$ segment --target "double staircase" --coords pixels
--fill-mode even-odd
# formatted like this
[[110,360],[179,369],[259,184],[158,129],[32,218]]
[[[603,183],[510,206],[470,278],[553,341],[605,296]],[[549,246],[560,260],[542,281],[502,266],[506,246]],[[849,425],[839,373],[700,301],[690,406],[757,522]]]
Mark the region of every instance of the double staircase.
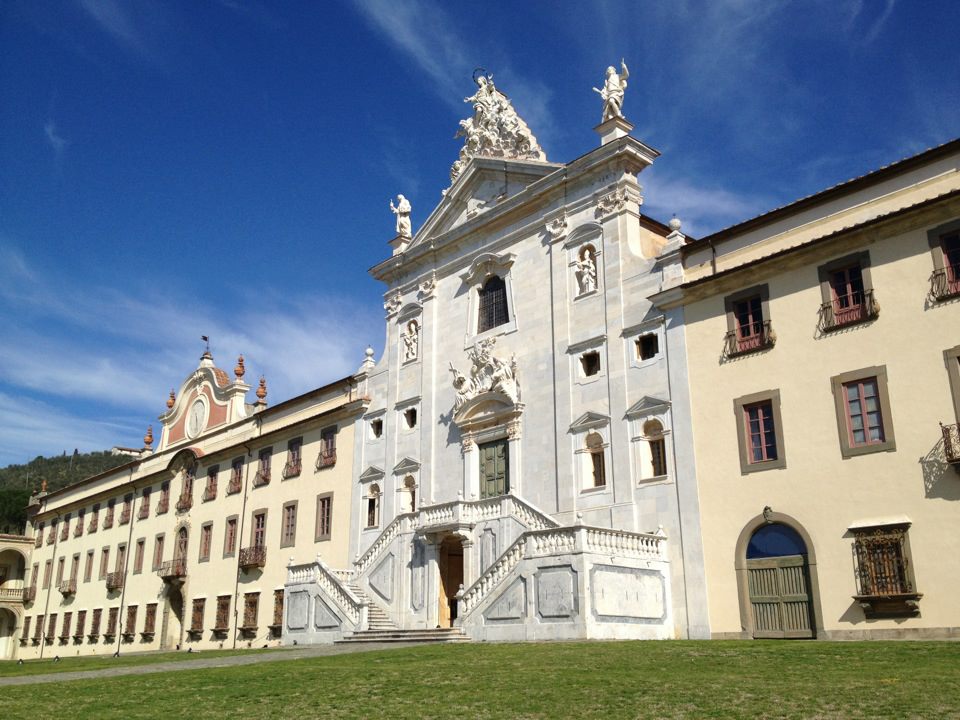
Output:
[[383,609],[369,598],[356,581],[346,583],[350,591],[367,604],[367,630],[352,632],[343,639],[335,641],[335,644],[398,643],[437,643],[468,642],[471,638],[458,628],[412,629],[405,630],[398,628]]

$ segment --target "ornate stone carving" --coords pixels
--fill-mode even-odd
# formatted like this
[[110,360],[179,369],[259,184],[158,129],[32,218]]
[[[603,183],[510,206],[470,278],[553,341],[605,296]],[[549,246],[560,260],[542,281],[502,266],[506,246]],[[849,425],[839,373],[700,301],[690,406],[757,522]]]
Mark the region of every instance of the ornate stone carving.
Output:
[[403,349],[403,362],[416,360],[418,356],[419,334],[420,329],[417,320],[413,319],[408,322],[404,333],[402,337]]
[[388,316],[396,314],[399,310],[402,304],[402,298],[400,293],[396,292],[385,299],[384,308]]
[[526,124],[517,114],[507,96],[495,88],[491,74],[474,76],[478,89],[475,94],[463,101],[473,104],[473,117],[460,121],[460,128],[455,137],[465,137],[465,142],[458,159],[451,168],[451,184],[456,181],[470,157],[486,157],[516,159],[546,160],[546,156]]
[[475,442],[475,438],[473,433],[464,433],[461,438],[461,449],[463,454],[467,454],[469,452],[474,448]]
[[509,440],[515,440],[521,438],[521,424],[519,419],[513,419],[507,425],[507,436]]
[[437,283],[436,274],[435,272],[431,272],[430,276],[419,284],[419,291],[422,299],[433,297]]
[[398,194],[397,199],[398,203],[396,207],[391,199],[390,204],[390,208],[396,217],[396,224],[395,229],[397,237],[412,238],[410,217],[411,211],[411,206],[409,201],[402,194]]
[[599,218],[613,213],[622,210],[628,199],[627,189],[622,187],[600,198],[597,204],[596,215]]
[[576,262],[576,276],[579,288],[579,294],[583,295],[597,290],[597,268],[595,251],[592,246],[588,245],[583,247]]
[[455,411],[460,409],[468,401],[485,392],[500,392],[516,405],[520,400],[520,390],[517,377],[516,355],[511,356],[509,364],[493,356],[492,351],[497,339],[491,338],[476,344],[468,354],[472,364],[469,380],[451,364],[450,369],[454,376],[453,384],[456,389]]
[[561,216],[546,224],[546,229],[551,238],[551,241],[555,241],[566,235],[568,226],[566,216]]
[[629,75],[629,71],[622,58],[621,63],[621,74],[617,73],[615,67],[609,66],[606,71],[605,83],[603,89],[593,88],[594,91],[601,95],[603,102],[602,122],[617,117],[623,118],[622,105]]

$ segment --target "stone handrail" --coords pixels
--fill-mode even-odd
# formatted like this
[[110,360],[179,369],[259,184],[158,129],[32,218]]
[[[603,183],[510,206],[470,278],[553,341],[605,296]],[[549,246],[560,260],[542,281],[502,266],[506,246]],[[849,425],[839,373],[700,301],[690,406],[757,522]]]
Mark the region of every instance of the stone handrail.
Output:
[[401,525],[404,519],[414,516],[417,513],[404,513],[395,517],[393,521],[386,527],[366,551],[354,563],[356,577],[360,577],[364,571],[370,567],[373,563],[383,552],[400,532]]
[[357,597],[340,579],[337,575],[337,571],[332,570],[318,557],[313,563],[289,566],[287,584],[303,584],[314,582],[322,588],[325,594],[335,602],[354,626],[359,627],[365,612],[366,603]]
[[535,530],[559,527],[559,523],[527,502],[512,494],[470,501],[461,500],[422,508],[416,515],[419,526],[424,527],[447,524],[455,522],[474,523],[504,517],[513,517],[528,529]]
[[510,494],[503,497],[510,503],[510,513],[520,521],[532,530],[560,527],[560,524],[550,516],[536,508],[528,502],[514,495]]
[[17,602],[23,602],[24,598],[24,588],[16,588],[4,587],[0,589],[0,601]]
[[637,533],[578,525],[558,528],[525,531],[460,597],[459,604],[462,618],[477,607],[509,575],[522,559],[546,556],[559,553],[579,553],[586,552],[658,560],[663,558],[663,544],[666,538],[661,534]]

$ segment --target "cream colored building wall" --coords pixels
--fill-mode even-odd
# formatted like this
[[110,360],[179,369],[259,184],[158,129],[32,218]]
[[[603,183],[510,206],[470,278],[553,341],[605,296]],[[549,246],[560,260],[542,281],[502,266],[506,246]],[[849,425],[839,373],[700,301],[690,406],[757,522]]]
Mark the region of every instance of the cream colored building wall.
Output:
[[[960,627],[956,598],[960,595],[960,535],[956,533],[960,495],[960,474],[942,464],[933,468],[918,461],[934,449],[941,437],[937,421],[956,422],[942,351],[960,344],[960,303],[930,305],[926,298],[933,266],[926,230],[960,216],[960,204],[954,201],[875,231],[859,233],[820,250],[797,268],[787,260],[775,267],[744,271],[714,285],[715,294],[685,307],[690,384],[712,634],[740,633],[740,607],[734,566],[736,542],[745,525],[768,507],[797,519],[811,536],[816,556],[824,629],[841,637],[848,631]],[[867,620],[851,596],[856,593],[850,525],[862,520],[904,515],[912,521],[909,536],[916,589],[923,594],[919,618]],[[830,377],[870,366],[886,366],[896,450],[842,459]],[[821,336],[816,332],[817,314],[822,300],[816,266],[856,250],[869,250],[873,288],[882,309],[876,321]],[[733,400],[750,393],[779,389],[786,468],[741,474]],[[721,362],[722,341],[727,329],[723,295],[761,283],[770,285],[769,316],[778,339],[771,350]]]
[[[37,563],[39,571],[35,601],[25,604],[23,615],[32,618],[30,633],[32,639],[37,616],[44,615],[44,634],[50,613],[57,613],[56,639],[42,647],[44,656],[124,652],[180,647],[257,647],[280,642],[268,628],[273,621],[274,591],[283,589],[288,561],[307,562],[319,555],[331,566],[346,567],[348,560],[354,421],[362,406],[345,382],[321,394],[310,394],[274,410],[268,409],[227,427],[175,445],[146,459],[138,465],[50,494],[31,524],[44,523],[44,540],[29,559],[27,585],[33,582],[29,566]],[[181,634],[173,617],[167,618],[167,644],[163,634],[167,592],[153,562],[157,535],[164,534],[163,561],[173,560],[179,527],[188,528],[187,575],[181,589],[183,601]],[[252,515],[266,509],[266,563],[262,570],[238,571],[238,550],[253,544]],[[169,470],[170,462],[187,447],[200,449],[192,496],[192,507],[178,512],[176,505],[182,490],[183,473]],[[123,592],[108,592],[99,572],[103,548],[110,548],[108,572],[115,572],[119,544],[127,543],[126,579]],[[117,636],[111,643],[104,639],[109,607],[121,608],[117,631],[123,630],[129,605],[137,605],[136,635],[131,641]],[[333,495],[331,536],[318,542],[315,535],[318,495]],[[316,469],[323,429],[337,426],[337,460],[333,466]],[[65,557],[64,579],[69,578],[73,554],[80,554],[75,596],[62,596],[56,586],[56,562]],[[243,619],[244,594],[259,592],[257,632],[242,636],[236,629]],[[301,474],[284,480],[281,473],[287,460],[289,439],[303,437]],[[283,506],[291,502],[297,503],[296,542],[283,547],[281,542]],[[231,595],[230,631],[221,637],[214,637],[217,596]],[[64,612],[73,612],[69,635],[73,636],[78,610],[88,610],[82,642],[60,640]],[[272,446],[271,479],[268,485],[253,487],[260,450]],[[54,545],[46,543],[51,519],[71,512],[69,538],[61,542],[59,524]],[[195,638],[188,637],[194,598],[205,598],[203,632]],[[227,494],[233,459],[244,457],[243,486],[239,493]],[[148,602],[158,604],[154,639],[141,638]],[[234,553],[225,553],[226,522],[232,515],[238,518],[238,535]],[[216,498],[203,500],[209,467],[219,465]],[[209,560],[200,561],[201,527],[213,523]],[[130,523],[120,525],[124,494],[132,491],[136,494]],[[92,643],[88,637],[95,608],[103,608],[99,639]],[[170,481],[169,510],[157,515],[163,481]],[[29,658],[41,655],[41,644],[20,643],[19,657]],[[134,572],[136,544],[142,538],[145,542],[142,571]],[[100,503],[99,527],[93,534],[88,532],[93,503]],[[149,515],[140,520],[143,487],[151,487]],[[116,500],[113,528],[103,528],[108,500]],[[83,581],[87,551],[95,550],[91,581]],[[42,588],[45,561],[54,561],[49,589]],[[74,537],[78,509],[85,508],[83,534]]]

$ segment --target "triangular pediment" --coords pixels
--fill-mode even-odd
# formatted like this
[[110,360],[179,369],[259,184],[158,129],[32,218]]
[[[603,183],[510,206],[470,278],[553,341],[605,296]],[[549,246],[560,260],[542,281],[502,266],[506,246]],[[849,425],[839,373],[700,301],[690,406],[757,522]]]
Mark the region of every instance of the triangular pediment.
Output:
[[630,407],[626,412],[626,417],[631,418],[640,417],[651,414],[666,411],[671,405],[671,401],[649,396],[645,396]]
[[401,461],[396,464],[393,469],[393,474],[397,475],[415,472],[420,469],[420,463],[408,457],[404,457]]
[[588,411],[582,415],[569,426],[569,431],[573,432],[608,425],[610,420],[609,416],[599,413]]
[[362,482],[366,482],[378,480],[383,478],[385,474],[381,468],[374,466],[370,466],[360,474],[359,479]]

